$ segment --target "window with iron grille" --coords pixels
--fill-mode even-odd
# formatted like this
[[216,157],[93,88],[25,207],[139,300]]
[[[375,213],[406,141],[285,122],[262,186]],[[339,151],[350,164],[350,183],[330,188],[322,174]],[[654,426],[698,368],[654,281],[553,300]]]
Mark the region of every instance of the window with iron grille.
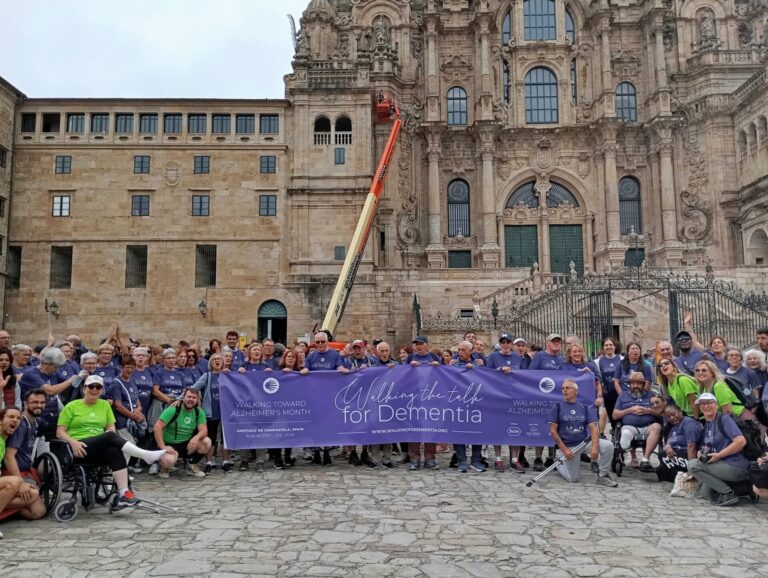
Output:
[[265,114],[260,116],[260,134],[279,134],[279,115]]
[[125,288],[146,288],[147,284],[147,261],[148,247],[145,245],[128,245],[126,249]]
[[134,113],[117,113],[115,119],[115,132],[123,134],[126,133],[132,133],[133,131]]
[[523,5],[524,31],[524,38],[526,41],[547,40],[556,40],[556,13],[555,0],[524,0]]
[[192,216],[209,216],[210,206],[210,195],[192,195]]
[[471,251],[448,251],[448,268],[472,268],[472,258]]
[[132,201],[131,216],[150,216],[150,195],[132,195]]
[[71,169],[72,157],[67,155],[61,155],[55,157],[55,174],[71,174]]
[[577,70],[577,62],[575,58],[571,60],[570,67],[570,73],[571,95],[571,100],[572,104],[577,104],[578,102]]
[[236,134],[255,134],[255,114],[237,114],[236,117]]
[[194,156],[194,174],[209,174],[210,170],[210,156]]
[[616,114],[618,118],[622,118],[628,122],[635,122],[637,119],[637,101],[636,90],[633,84],[629,82],[622,82],[617,85],[615,93],[615,98]]
[[183,116],[181,113],[168,113],[164,115],[164,133],[173,134],[178,134],[182,132],[182,128]]
[[67,132],[74,133],[80,133],[84,132],[85,120],[85,113],[71,113],[67,115]]
[[150,174],[150,155],[135,155],[134,158],[134,174]]
[[139,114],[139,132],[143,134],[156,134],[158,131],[158,114],[154,113]]
[[276,216],[277,195],[260,195],[259,200],[259,216],[268,216],[266,217]]
[[71,197],[68,195],[54,195],[52,199],[52,217],[70,217]]
[[216,282],[217,254],[217,249],[216,245],[196,245],[195,287],[216,287]]
[[105,113],[92,113],[91,116],[91,127],[90,131],[93,133],[105,133],[109,131],[109,114]]
[[207,132],[207,114],[188,114],[188,133],[193,134],[203,134]]
[[448,196],[447,200],[448,210],[448,237],[466,236],[470,236],[470,191],[468,183],[461,179],[455,179],[449,183],[447,192]]
[[231,131],[231,114],[212,114],[212,133],[217,134],[229,134]]
[[633,231],[637,234],[642,234],[641,190],[639,181],[635,177],[628,176],[620,179],[619,184],[620,231],[623,236],[629,234]]
[[272,174],[276,173],[276,156],[260,156],[260,174]]
[[6,288],[10,290],[20,289],[21,260],[22,250],[20,246],[9,246],[6,264]]
[[503,63],[503,96],[505,104],[509,104],[511,95],[511,81],[510,68],[509,63],[505,60]]
[[21,126],[20,128],[21,132],[30,133],[34,133],[36,130],[36,121],[37,117],[36,113],[23,113],[21,116]]
[[50,289],[70,289],[72,280],[72,268],[73,246],[51,246],[51,256],[49,285]]
[[5,217],[6,207],[6,199],[1,197],[0,198],[0,218],[4,218]]
[[448,91],[447,98],[447,124],[454,126],[467,124],[467,93],[462,87],[453,87]]
[[342,147],[338,147],[334,149],[334,161],[336,165],[341,165],[345,164],[345,149]]
[[557,78],[553,72],[547,68],[537,67],[527,73],[525,80],[525,111],[527,124],[553,124],[558,122],[558,91]]

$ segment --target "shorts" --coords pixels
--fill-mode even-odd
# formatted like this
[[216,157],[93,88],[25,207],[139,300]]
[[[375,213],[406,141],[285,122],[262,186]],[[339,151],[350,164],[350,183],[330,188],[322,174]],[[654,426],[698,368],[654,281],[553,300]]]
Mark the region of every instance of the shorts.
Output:
[[636,440],[643,441],[647,440],[649,433],[649,426],[640,427],[634,426],[622,426],[622,428],[630,428],[635,431],[634,438]]

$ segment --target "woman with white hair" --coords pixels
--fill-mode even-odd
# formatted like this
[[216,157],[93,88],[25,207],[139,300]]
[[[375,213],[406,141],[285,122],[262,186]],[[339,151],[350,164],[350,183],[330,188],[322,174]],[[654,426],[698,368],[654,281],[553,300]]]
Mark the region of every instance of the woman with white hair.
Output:
[[33,351],[31,347],[24,344],[15,344],[12,348],[13,361],[12,366],[14,373],[18,376],[32,369],[33,367],[30,363],[32,357]]
[[56,369],[66,362],[65,354],[58,348],[54,347],[46,347],[40,354],[40,364],[21,375],[19,384],[23,400],[29,391],[40,388],[46,393],[46,405],[41,417],[41,422],[45,423],[45,429],[39,430],[49,439],[55,437],[57,420],[63,404],[59,396],[70,388],[79,386],[82,376],[78,374],[72,376],[63,382],[59,383],[56,377]]
[[152,401],[147,418],[149,429],[152,430],[157,419],[165,408],[183,394],[184,389],[183,376],[176,366],[177,354],[176,350],[172,348],[168,348],[162,351],[161,358],[164,364],[153,372]]
[[766,367],[766,357],[765,353],[758,349],[749,349],[744,354],[744,365],[755,372],[762,388],[768,381],[768,371]]

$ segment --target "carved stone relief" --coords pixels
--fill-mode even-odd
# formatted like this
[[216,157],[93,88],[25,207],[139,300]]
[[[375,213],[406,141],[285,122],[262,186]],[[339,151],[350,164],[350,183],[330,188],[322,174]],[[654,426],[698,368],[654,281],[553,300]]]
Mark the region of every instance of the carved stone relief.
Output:
[[705,242],[710,239],[712,231],[713,217],[711,204],[708,199],[708,171],[706,158],[698,145],[698,139],[689,126],[684,131],[684,145],[688,170],[688,176],[687,189],[681,192],[682,218],[679,228],[679,233],[682,239],[691,242]]
[[473,66],[469,60],[461,55],[455,54],[441,65],[441,70],[445,81],[449,83],[466,83],[470,81],[472,74]]

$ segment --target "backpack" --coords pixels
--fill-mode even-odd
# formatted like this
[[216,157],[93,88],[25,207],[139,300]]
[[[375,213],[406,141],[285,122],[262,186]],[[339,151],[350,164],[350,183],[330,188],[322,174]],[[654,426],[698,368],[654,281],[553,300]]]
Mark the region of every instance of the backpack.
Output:
[[[182,403],[175,407],[175,411],[173,415],[166,425],[166,428],[175,423],[175,435],[178,431],[178,424],[176,423],[179,417],[182,410]],[[195,406],[195,418],[196,422],[200,420],[200,416],[201,410],[199,406]]]
[[[750,461],[755,461],[767,452],[766,446],[762,439],[762,435],[758,426],[752,421],[734,418],[735,423],[745,438],[747,442],[741,453]],[[716,419],[718,428],[722,436],[727,438],[724,427],[722,423],[722,414],[718,414]]]
[[732,376],[724,376],[725,383],[738,399],[742,406],[750,410],[759,404],[759,400],[755,398],[750,387],[739,379]]

